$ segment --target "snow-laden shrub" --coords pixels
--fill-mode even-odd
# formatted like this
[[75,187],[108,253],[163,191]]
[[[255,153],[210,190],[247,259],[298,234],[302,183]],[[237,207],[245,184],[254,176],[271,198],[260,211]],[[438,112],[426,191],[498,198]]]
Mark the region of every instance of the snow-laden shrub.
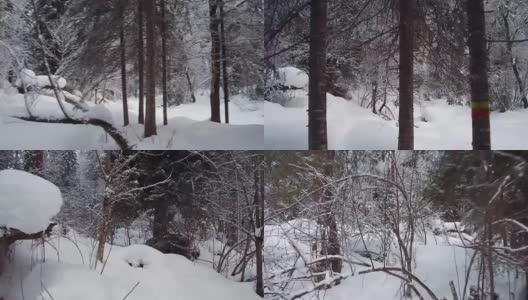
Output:
[[52,183],[42,178],[23,171],[15,170],[2,170],[0,173],[0,228],[16,229],[28,234],[38,232],[46,229],[52,217],[58,213],[62,204],[62,198],[60,190]]

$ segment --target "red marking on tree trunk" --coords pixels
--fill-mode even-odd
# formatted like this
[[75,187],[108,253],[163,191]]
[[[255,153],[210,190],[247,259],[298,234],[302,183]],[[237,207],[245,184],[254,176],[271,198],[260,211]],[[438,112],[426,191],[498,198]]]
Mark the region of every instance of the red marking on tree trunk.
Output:
[[473,118],[488,118],[489,116],[489,109],[472,109],[472,114]]

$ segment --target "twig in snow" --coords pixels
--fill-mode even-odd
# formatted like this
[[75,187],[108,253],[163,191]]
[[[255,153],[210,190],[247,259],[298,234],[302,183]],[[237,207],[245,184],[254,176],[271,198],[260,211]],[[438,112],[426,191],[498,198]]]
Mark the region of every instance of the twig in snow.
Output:
[[112,245],[111,243],[109,251],[107,255],[104,263],[103,264],[102,269],[100,274],[102,275],[103,273],[108,260],[113,247],[113,243]]
[[132,288],[124,297],[124,298],[121,299],[124,300],[135,290],[135,288],[140,284],[139,280]]
[[53,296],[51,294],[46,287],[42,281],[41,279],[41,285],[44,290],[48,295],[51,299],[52,300],[54,300]]

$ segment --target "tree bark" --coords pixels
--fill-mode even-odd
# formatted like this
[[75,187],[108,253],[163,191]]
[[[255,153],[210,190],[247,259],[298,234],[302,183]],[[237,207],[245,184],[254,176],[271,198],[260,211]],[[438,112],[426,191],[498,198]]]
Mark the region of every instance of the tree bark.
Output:
[[399,0],[399,7],[400,14],[399,25],[399,39],[400,43],[399,52],[400,57],[399,72],[399,126],[398,149],[405,150],[412,150],[414,147],[414,140],[413,95],[413,6],[413,0]]
[[19,119],[32,122],[48,123],[55,124],[64,124],[87,125],[92,125],[101,127],[107,134],[109,134],[123,151],[128,150],[131,148],[128,144],[128,142],[124,136],[111,124],[99,119],[85,119],[81,120],[69,119],[46,119],[34,117],[16,117]]
[[[105,245],[108,236],[112,214],[112,201],[111,196],[107,189],[103,198],[101,218],[99,226],[98,235],[98,244],[96,256],[97,261],[103,262]],[[107,151],[105,159],[105,168],[107,173],[110,173],[112,167],[113,159],[113,155],[112,151]],[[108,187],[110,184],[111,177],[106,176],[106,186]]]
[[166,125],[168,124],[167,115],[168,98],[167,89],[167,47],[166,43],[167,37],[167,32],[165,14],[165,0],[161,0],[161,28],[162,50],[162,78],[163,100],[163,124]]
[[126,67],[126,56],[125,33],[124,35],[125,27],[124,6],[121,2],[121,20],[120,37],[121,71],[121,78],[122,92],[123,110],[124,126],[129,125],[128,102],[127,104],[127,90]]
[[375,114],[377,114],[376,108],[377,96],[377,90],[378,86],[377,81],[376,79],[373,83],[372,100],[372,112]]
[[308,120],[308,142],[310,150],[324,150],[328,149],[327,136],[326,105],[327,105],[326,92],[326,49],[327,27],[327,0],[312,0],[311,5],[310,30],[310,47],[309,70],[309,97]]
[[105,245],[108,236],[110,220],[111,216],[111,202],[110,204],[111,199],[105,195],[103,202],[102,215],[102,219],[100,222],[98,233],[98,244],[96,258],[98,261],[103,262]]
[[220,2],[220,19],[221,41],[221,45],[222,67],[223,91],[224,95],[225,115],[225,123],[229,123],[229,98],[228,81],[227,62],[226,41],[225,37],[224,16],[224,4],[223,0],[219,0]]
[[2,237],[0,237],[0,278],[5,265],[5,260],[10,245],[17,241],[24,240],[34,240],[41,239],[46,236],[50,235],[56,223],[50,223],[47,228],[43,231],[28,234],[18,230],[14,229],[10,229],[9,234]]
[[257,277],[256,288],[256,292],[260,297],[264,297],[263,268],[263,256],[264,234],[264,189],[263,168],[262,163],[263,155],[259,155],[259,157],[256,161],[256,169],[254,173],[255,186],[254,197],[256,210],[255,217],[255,240]]
[[139,93],[138,97],[139,101],[138,118],[138,124],[144,124],[144,53],[143,20],[143,0],[138,0],[138,58],[137,56],[138,62],[138,71],[139,89]]
[[[329,188],[325,188],[323,192],[322,202],[324,215],[322,219],[324,228],[326,226],[328,240],[327,245],[327,255],[341,255],[336,219],[335,221],[335,216],[332,210],[332,203],[334,196],[332,190]],[[327,161],[325,163],[324,170],[324,174],[331,177],[334,171],[333,166],[335,162],[335,151],[327,151],[326,158]],[[332,258],[334,259],[330,259],[330,264],[331,270],[335,273],[340,273],[342,268],[342,263],[341,259]]]
[[146,73],[147,91],[145,117],[145,137],[149,137],[157,134],[156,121],[155,91],[156,80],[155,75],[155,52],[154,13],[154,5],[153,1],[147,1],[144,2],[144,6],[146,17],[146,22],[147,50]]
[[488,70],[488,63],[486,45],[484,4],[483,0],[466,0],[466,11],[468,19],[468,30],[469,34],[468,43],[470,60],[469,65],[472,113],[472,144],[474,150],[490,150],[491,146],[490,135],[489,104],[489,90],[487,70]]
[[194,91],[191,79],[189,73],[188,68],[186,68],[185,73],[189,89],[191,94],[192,102],[192,103],[196,103],[196,99],[194,93]]
[[35,175],[39,175],[41,173],[43,165],[43,151],[41,150],[36,150],[35,153]]
[[218,0],[209,0],[210,16],[211,49],[211,89],[210,93],[211,115],[211,121],[221,123],[220,108],[220,97],[219,93],[220,81],[220,50],[219,23],[217,14]]
[[7,241],[6,241],[2,238],[0,238],[0,276],[1,278],[4,269],[5,261],[5,260],[7,256],[8,246]]

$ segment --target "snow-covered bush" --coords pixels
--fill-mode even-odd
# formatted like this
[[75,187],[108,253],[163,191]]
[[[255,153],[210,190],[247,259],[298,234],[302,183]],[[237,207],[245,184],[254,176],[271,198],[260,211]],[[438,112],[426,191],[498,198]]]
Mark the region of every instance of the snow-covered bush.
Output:
[[0,172],[0,228],[15,229],[28,234],[35,233],[46,229],[52,217],[58,213],[62,204],[62,198],[60,190],[52,183],[42,178],[23,171],[13,170],[4,170]]

